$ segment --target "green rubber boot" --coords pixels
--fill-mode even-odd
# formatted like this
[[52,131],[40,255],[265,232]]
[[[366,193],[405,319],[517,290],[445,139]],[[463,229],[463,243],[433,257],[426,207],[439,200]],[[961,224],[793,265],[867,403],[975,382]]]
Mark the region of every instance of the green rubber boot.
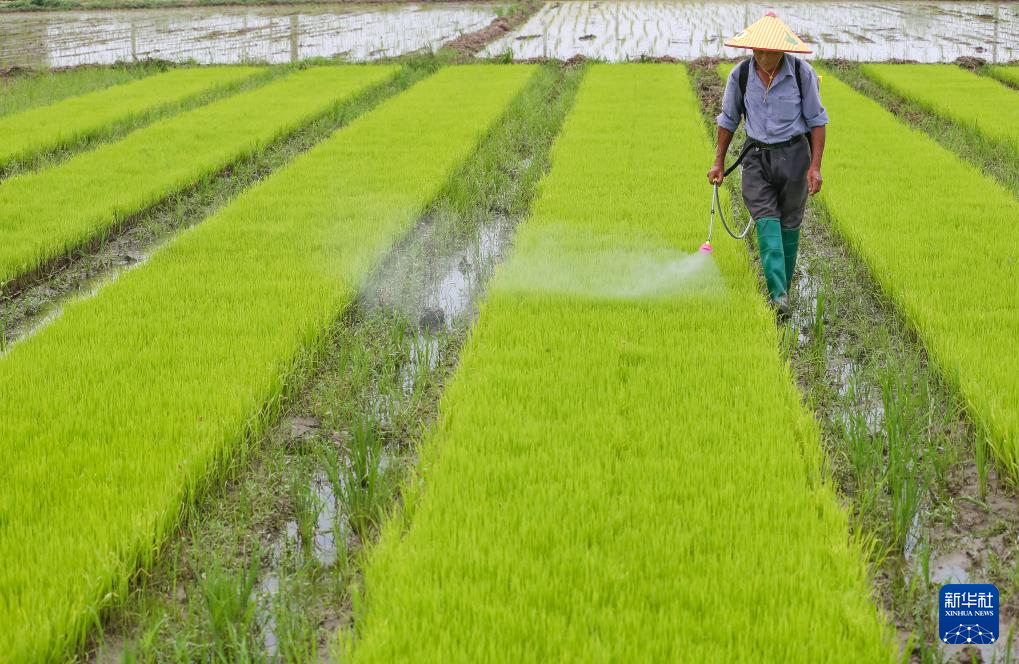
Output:
[[797,258],[800,235],[800,228],[792,229],[783,229],[781,231],[783,248],[785,261],[786,287],[787,293],[791,288],[791,283],[793,279]]
[[783,249],[783,239],[779,220],[775,218],[766,218],[756,219],[756,229],[762,268],[772,301],[778,301],[786,292],[786,261]]

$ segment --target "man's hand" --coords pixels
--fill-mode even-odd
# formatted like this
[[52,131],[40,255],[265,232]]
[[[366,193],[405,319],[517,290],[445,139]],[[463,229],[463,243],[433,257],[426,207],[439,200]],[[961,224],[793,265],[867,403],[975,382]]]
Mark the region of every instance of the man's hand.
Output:
[[716,162],[707,173],[707,179],[710,184],[722,184],[724,177],[724,166]]
[[822,187],[823,179],[820,172],[820,168],[812,165],[808,170],[807,175],[808,193],[812,196],[818,193]]

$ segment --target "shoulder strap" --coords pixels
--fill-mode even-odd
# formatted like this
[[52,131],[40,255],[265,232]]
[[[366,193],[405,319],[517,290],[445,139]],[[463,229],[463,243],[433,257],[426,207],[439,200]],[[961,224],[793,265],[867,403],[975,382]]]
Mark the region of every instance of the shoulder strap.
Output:
[[745,96],[749,78],[753,58],[752,56],[745,60],[738,65],[737,77],[739,89],[738,103],[740,114],[745,117],[746,113]]
[[[746,113],[745,96],[752,64],[754,58],[752,56],[738,65],[737,79],[739,87],[738,104],[741,115],[745,117]],[[802,61],[795,56],[789,55],[793,62],[795,76],[797,87],[801,101],[803,98],[803,84],[801,70]]]
[[801,101],[803,98],[803,91],[801,71],[801,60],[794,56],[789,56],[793,58],[794,66],[794,70],[796,82]]

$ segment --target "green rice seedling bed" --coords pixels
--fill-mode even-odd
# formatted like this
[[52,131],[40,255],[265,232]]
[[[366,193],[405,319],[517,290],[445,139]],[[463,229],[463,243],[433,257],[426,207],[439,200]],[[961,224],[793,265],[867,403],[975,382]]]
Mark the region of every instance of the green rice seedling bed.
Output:
[[993,77],[1005,82],[1015,87],[1019,87],[1019,66],[1014,65],[1010,66],[989,66],[986,71]]
[[1008,143],[1019,150],[1019,92],[1009,88],[993,78],[981,76],[950,64],[915,65],[911,64],[863,64],[860,71],[881,85],[933,112],[972,129],[986,137]]
[[155,63],[138,63],[127,66],[101,67],[84,67],[54,72],[36,72],[0,78],[0,116],[7,115],[54,103],[73,96],[87,94],[108,88],[113,85],[132,82],[147,76],[164,72],[165,66]]
[[53,104],[13,114],[0,118],[0,168],[12,161],[30,157],[37,153],[53,150],[100,133],[111,126],[162,107],[178,103],[214,88],[238,83],[263,71],[254,67],[208,67],[177,69],[62,100]]
[[142,266],[124,274],[93,297],[68,304],[59,318],[0,357],[0,525],[0,653],[16,662],[57,657],[81,643],[98,606],[126,595],[130,572],[150,562],[158,546],[213,469],[273,414],[289,375],[303,353],[314,348],[326,328],[351,301],[364,278],[414,221],[534,72],[534,67],[479,65],[445,69],[359,119],[251,189],[201,225],[181,234]]
[[822,479],[819,434],[778,354],[777,332],[742,244],[719,238],[714,260],[693,254],[705,237],[707,196],[702,156],[713,154],[688,76],[678,65],[592,65],[553,151],[552,170],[542,184],[531,218],[520,229],[509,262],[496,270],[487,301],[444,398],[436,436],[422,449],[421,472],[404,491],[404,511],[387,525],[366,569],[364,607],[353,645],[356,661],[635,661],[762,662],[891,661],[895,650],[870,590],[861,549],[850,541],[846,514]]
[[51,168],[17,177],[0,184],[0,236],[5,237],[0,249],[0,286],[32,271],[101,236],[135,214],[260,148],[393,75],[398,69],[387,66],[309,67],[263,86],[153,124],[118,141],[86,153]]
[[821,194],[836,228],[864,260],[877,280],[915,326],[922,340],[947,378],[957,385],[968,406],[968,411],[990,436],[994,453],[1013,479],[1019,479],[1019,380],[1011,349],[1019,335],[1019,291],[1013,287],[1019,274],[1016,257],[1019,253],[1019,203],[1009,191],[920,131],[911,129],[879,105],[834,77],[826,77],[823,87],[824,100],[839,131],[831,134],[825,160],[826,187]]

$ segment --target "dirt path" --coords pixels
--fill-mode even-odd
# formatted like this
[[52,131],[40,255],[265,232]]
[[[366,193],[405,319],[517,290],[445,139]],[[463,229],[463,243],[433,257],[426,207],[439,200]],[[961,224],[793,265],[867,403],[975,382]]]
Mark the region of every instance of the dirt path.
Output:
[[489,44],[523,24],[544,5],[543,0],[526,0],[513,6],[512,10],[507,15],[498,17],[483,29],[463,35],[444,44],[443,48],[455,51],[466,56],[472,56],[477,54]]

